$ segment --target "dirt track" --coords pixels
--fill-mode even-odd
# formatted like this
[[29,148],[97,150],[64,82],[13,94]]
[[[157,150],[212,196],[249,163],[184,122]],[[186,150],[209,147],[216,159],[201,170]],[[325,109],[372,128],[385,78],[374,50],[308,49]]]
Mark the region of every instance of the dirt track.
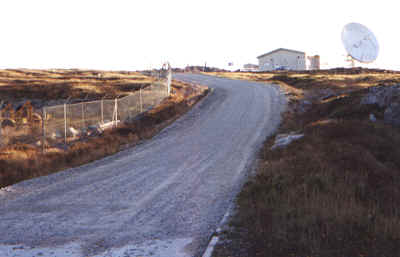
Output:
[[203,84],[215,89],[212,93],[188,113],[154,138],[136,147],[87,165],[48,176],[28,181],[0,190],[0,256],[187,256],[197,256],[201,254],[243,181],[254,159],[256,151],[267,135],[272,133],[278,124],[285,100],[276,87],[261,84],[188,74],[175,74],[176,79]]

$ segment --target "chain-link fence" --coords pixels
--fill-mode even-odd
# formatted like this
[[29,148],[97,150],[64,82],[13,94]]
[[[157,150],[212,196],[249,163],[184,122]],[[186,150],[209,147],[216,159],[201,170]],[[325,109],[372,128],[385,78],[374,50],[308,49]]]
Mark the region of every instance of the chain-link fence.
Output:
[[15,108],[11,103],[3,107],[0,111],[0,146],[10,145],[22,142],[26,144],[35,144],[37,139],[41,137],[42,133],[41,126],[42,117],[40,113],[35,112],[30,102]]
[[36,113],[27,116],[32,116],[29,118],[20,118],[15,114],[11,117],[3,117],[6,112],[0,109],[0,146],[18,143],[27,143],[42,147],[44,150],[50,146],[62,146],[76,140],[89,136],[101,134],[105,130],[111,128],[116,127],[121,123],[133,119],[139,114],[147,111],[160,103],[165,98],[169,95],[171,79],[171,74],[170,69],[166,72],[159,72],[157,75],[157,81],[148,86],[133,92],[127,96],[121,98],[109,99],[103,99],[95,101],[70,104],[57,105],[43,108],[40,114]]

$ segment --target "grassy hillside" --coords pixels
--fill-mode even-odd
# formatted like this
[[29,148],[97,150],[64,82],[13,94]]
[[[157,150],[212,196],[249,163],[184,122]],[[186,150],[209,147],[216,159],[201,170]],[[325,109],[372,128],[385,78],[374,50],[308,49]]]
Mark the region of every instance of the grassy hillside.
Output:
[[47,70],[15,69],[8,69],[6,70],[0,70],[0,99],[4,101],[35,100],[50,101],[48,100],[84,99],[88,100],[95,99],[99,99],[105,97],[114,98],[122,95],[126,95],[130,92],[150,84],[154,81],[154,78],[146,76],[136,72],[99,71],[93,70],[61,70],[63,69]]
[[[361,104],[362,99],[371,91],[367,88],[379,85],[389,86],[400,82],[400,74],[384,71],[354,69],[299,73],[295,72],[256,74],[247,73],[217,74],[223,76],[259,81],[276,81],[287,92],[290,102],[282,124],[278,133],[294,132],[304,134],[304,137],[283,148],[271,150],[275,138],[268,139],[260,153],[260,159],[257,173],[244,187],[237,200],[237,211],[231,220],[230,227],[222,236],[223,240],[216,250],[213,256],[322,256],[326,257],[341,256],[400,256],[400,213],[398,209],[400,202],[400,128],[387,124],[383,121],[384,109],[375,104],[371,105]],[[369,119],[371,113],[378,119],[374,122]]]

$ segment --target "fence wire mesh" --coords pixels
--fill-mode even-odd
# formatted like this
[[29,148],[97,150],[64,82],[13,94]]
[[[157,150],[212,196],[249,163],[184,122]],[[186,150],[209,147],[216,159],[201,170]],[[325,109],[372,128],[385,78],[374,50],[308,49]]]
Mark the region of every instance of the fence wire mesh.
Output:
[[169,95],[170,81],[168,78],[170,71],[157,73],[157,81],[148,86],[133,92],[125,97],[113,99],[103,99],[95,101],[44,107],[41,112],[33,112],[27,115],[23,118],[19,118],[16,114],[11,115],[3,110],[0,110],[0,146],[3,146],[18,143],[26,143],[41,146],[44,150],[49,147],[64,145],[76,140],[89,136],[101,134],[104,130],[116,127],[122,123],[133,119],[140,114],[149,110],[160,103]]

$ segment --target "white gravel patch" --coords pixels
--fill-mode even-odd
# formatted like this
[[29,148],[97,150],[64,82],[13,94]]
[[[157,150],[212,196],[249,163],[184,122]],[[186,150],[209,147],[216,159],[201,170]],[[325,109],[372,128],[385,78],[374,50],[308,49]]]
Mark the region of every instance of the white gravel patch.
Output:
[[155,240],[147,241],[142,244],[134,246],[126,246],[121,248],[108,250],[105,254],[97,255],[94,257],[140,257],[144,256],[161,257],[173,256],[176,257],[186,257],[193,256],[185,251],[185,247],[189,245],[193,240],[190,238],[182,238],[184,239],[166,240],[167,241],[159,240]]
[[[174,257],[189,257],[191,255],[185,251],[185,247],[189,245],[193,240],[190,238],[181,238],[183,239],[165,240],[150,240],[138,245],[128,245],[121,248],[112,248],[101,254],[93,256],[96,257],[141,257],[145,256],[160,257],[165,257],[169,256]],[[0,256],[3,257],[81,257],[85,255],[81,251],[81,246],[76,243],[71,243],[73,244],[64,245],[58,248],[50,247],[52,248],[35,248],[18,245],[0,245]]]
[[71,243],[72,244],[65,245],[60,248],[52,248],[54,247],[46,248],[41,248],[29,247],[21,245],[0,245],[0,256],[3,257],[81,257],[82,255],[79,244]]

